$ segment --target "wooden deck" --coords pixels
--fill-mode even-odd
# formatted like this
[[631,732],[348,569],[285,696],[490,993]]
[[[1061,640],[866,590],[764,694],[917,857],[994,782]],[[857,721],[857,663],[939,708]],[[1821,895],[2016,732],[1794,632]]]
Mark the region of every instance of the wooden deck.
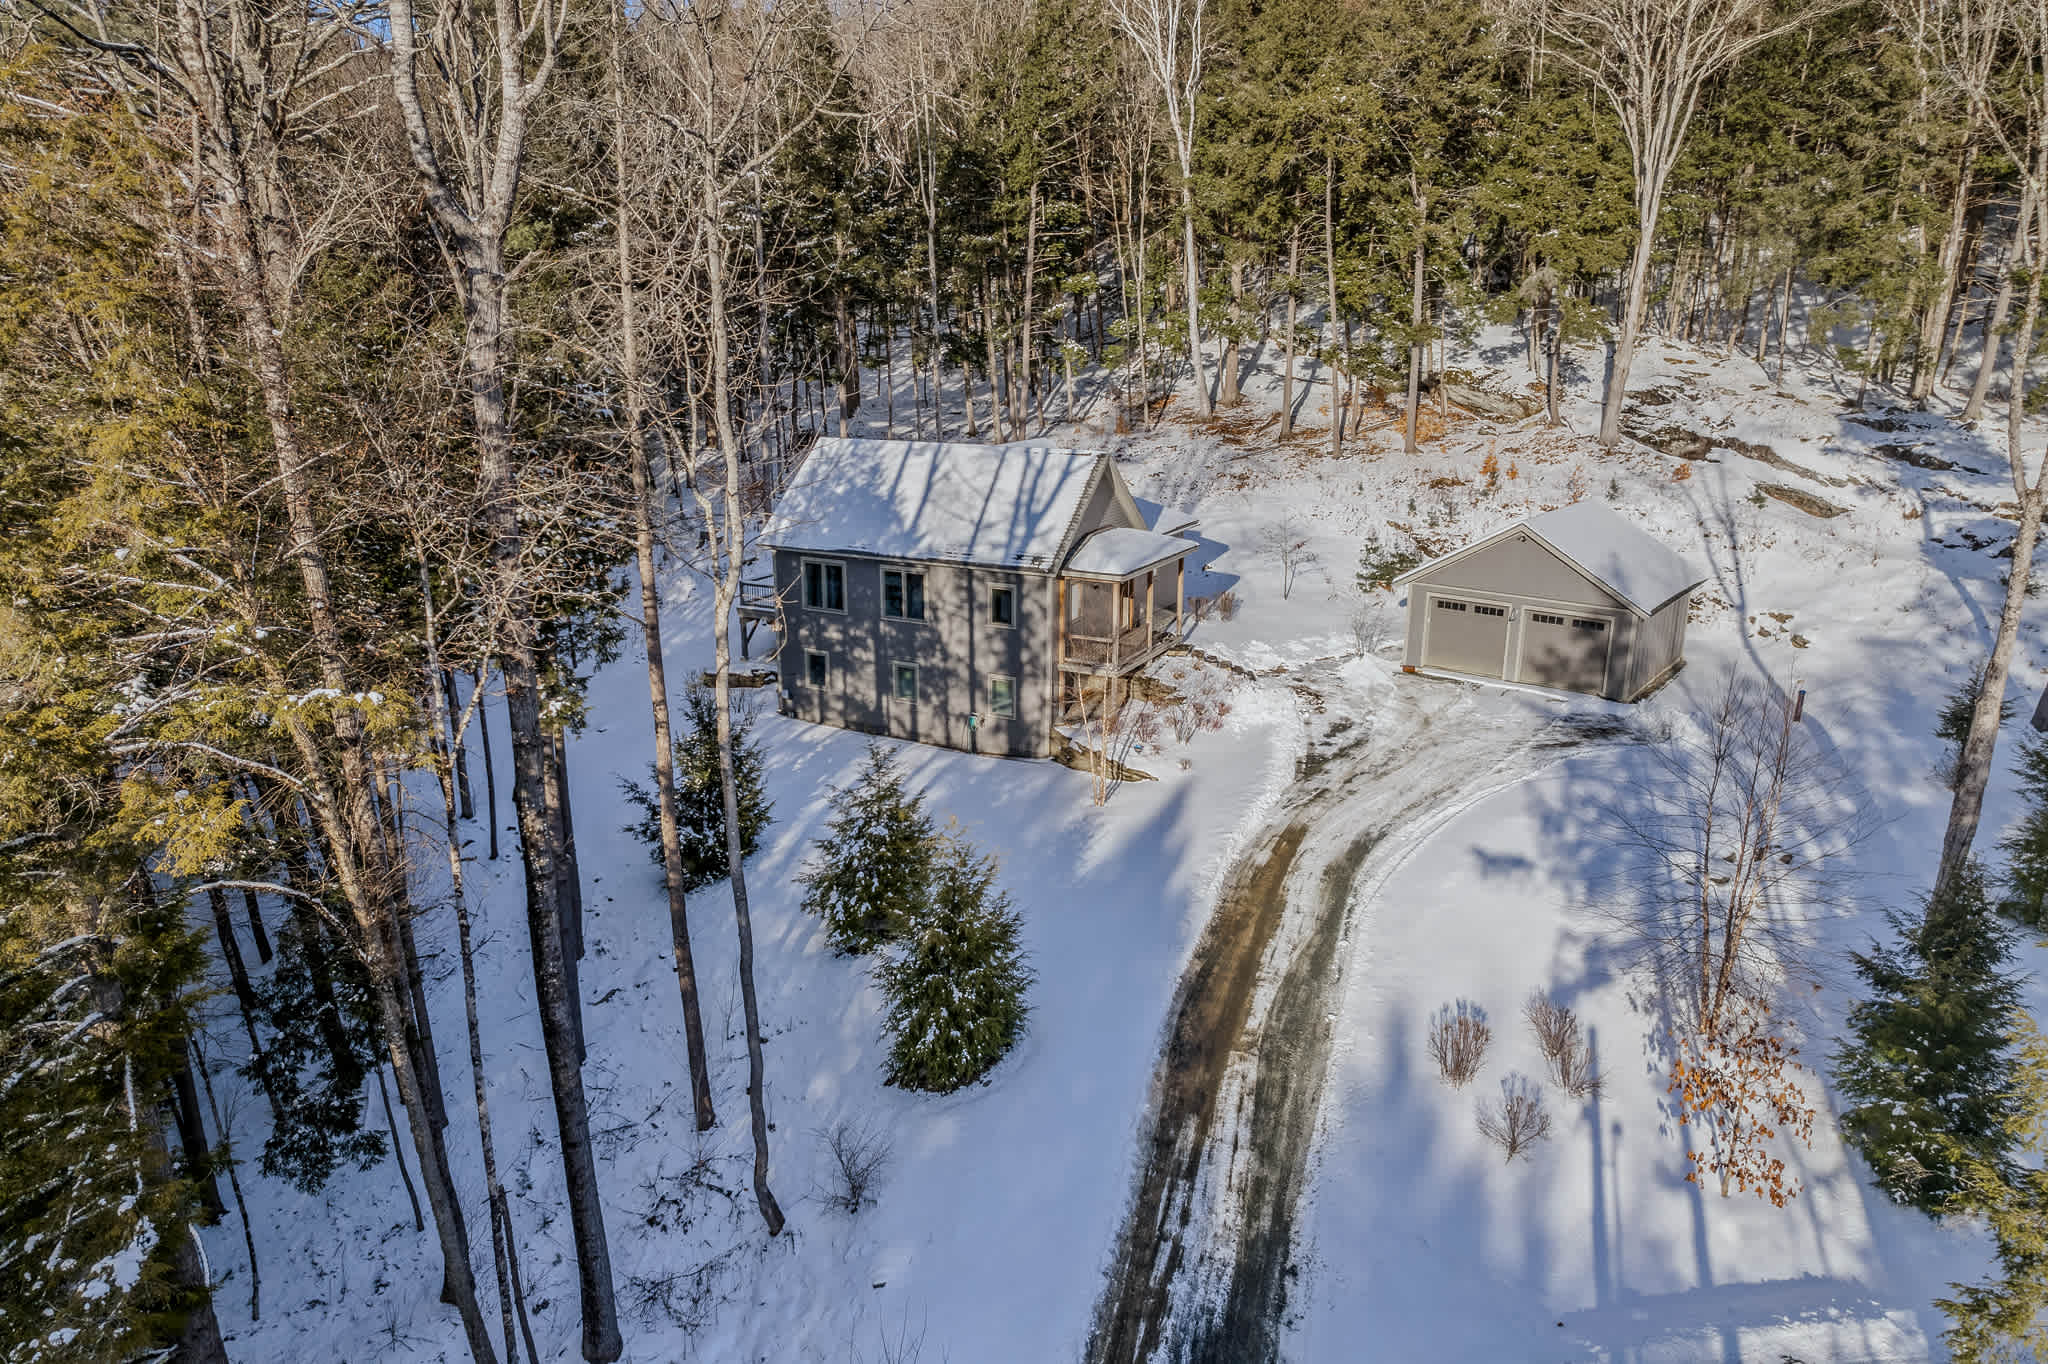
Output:
[[1149,630],[1141,624],[1126,630],[1115,640],[1093,638],[1069,634],[1065,641],[1065,652],[1060,664],[1064,671],[1088,675],[1121,676],[1137,671],[1178,643],[1178,632],[1171,626]]

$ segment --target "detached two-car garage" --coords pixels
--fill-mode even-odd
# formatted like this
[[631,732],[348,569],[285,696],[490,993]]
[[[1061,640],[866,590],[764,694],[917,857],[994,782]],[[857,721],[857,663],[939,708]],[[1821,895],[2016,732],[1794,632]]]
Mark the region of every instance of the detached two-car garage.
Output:
[[1683,661],[1684,630],[1692,591],[1702,580],[1682,556],[1600,503],[1579,503],[1534,517],[1419,568],[1396,581],[1408,591],[1407,667],[1581,692],[1631,701],[1665,680]]

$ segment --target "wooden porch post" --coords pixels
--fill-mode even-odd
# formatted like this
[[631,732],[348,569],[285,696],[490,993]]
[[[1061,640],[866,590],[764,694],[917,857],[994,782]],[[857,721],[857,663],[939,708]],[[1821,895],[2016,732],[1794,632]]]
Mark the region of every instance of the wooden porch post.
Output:
[[1056,579],[1056,666],[1063,674],[1067,653],[1067,580],[1063,577]]
[[1185,556],[1176,561],[1177,576],[1176,585],[1175,622],[1175,636],[1177,640],[1184,639],[1184,624],[1183,620],[1185,576]]
[[1112,630],[1109,655],[1109,673],[1113,680],[1120,664],[1120,649],[1123,630],[1121,622],[1122,612],[1122,599],[1121,584],[1109,587],[1112,597],[1110,615]]
[[1146,633],[1145,652],[1150,653],[1154,643],[1154,602],[1156,582],[1156,570],[1146,570],[1146,596],[1145,627]]

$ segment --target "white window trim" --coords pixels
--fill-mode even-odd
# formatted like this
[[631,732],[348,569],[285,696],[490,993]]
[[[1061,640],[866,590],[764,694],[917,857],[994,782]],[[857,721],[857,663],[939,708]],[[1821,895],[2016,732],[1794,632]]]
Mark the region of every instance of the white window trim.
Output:
[[[823,650],[805,649],[804,654],[805,671],[803,684],[809,687],[830,689],[833,671],[830,652]],[[825,663],[825,680],[821,682],[812,682],[810,663],[813,658],[823,659]]]
[[[985,603],[985,622],[993,628],[1012,629],[1018,628],[1017,623],[1019,593],[1015,586],[991,584],[987,589],[989,599]],[[999,621],[994,618],[992,597],[995,592],[1007,592],[1010,597],[1010,621]]]
[[[1018,697],[1017,680],[1014,676],[1005,674],[990,674],[986,680],[986,697],[991,718],[1008,720],[1018,718]],[[993,699],[994,684],[999,681],[1009,682],[1010,688],[1010,711],[1006,714],[997,710]]]
[[[928,626],[933,623],[931,608],[930,576],[926,566],[902,563],[892,564],[885,563],[880,566],[878,580],[878,608],[881,619]],[[914,574],[924,580],[924,597],[925,615],[919,616],[889,614],[887,608],[887,588],[886,577],[890,572],[906,575]],[[905,607],[909,604],[909,589],[906,577],[904,588]]]
[[[901,704],[918,705],[919,675],[919,665],[911,662],[892,661],[890,665],[890,678],[887,696],[889,701]],[[897,685],[898,669],[909,668],[912,673],[912,695],[908,697],[900,696]]]
[[[850,596],[845,561],[806,557],[799,560],[799,597],[803,602],[805,610],[844,615],[848,609],[845,604]],[[814,605],[809,601],[808,586],[808,568],[813,565],[838,568],[840,575],[842,605],[837,608],[821,604]],[[823,596],[824,574],[820,575],[821,592]]]

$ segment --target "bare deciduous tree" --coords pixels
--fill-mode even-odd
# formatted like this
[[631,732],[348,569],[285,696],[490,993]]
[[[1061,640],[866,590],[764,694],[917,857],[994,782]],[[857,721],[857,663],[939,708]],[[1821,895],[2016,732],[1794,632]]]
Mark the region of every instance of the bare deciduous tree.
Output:
[[1627,381],[1645,314],[1658,223],[1669,176],[1677,163],[1703,88],[1759,45],[1810,20],[1833,0],[1652,0],[1492,0],[1496,9],[1545,59],[1559,62],[1589,82],[1615,110],[1630,155],[1638,229],[1626,280],[1621,322],[1612,353],[1598,441],[1608,447],[1618,441]]
[[1653,748],[1657,778],[1633,785],[1611,813],[1622,837],[1643,858],[1632,888],[1643,898],[1622,908],[1679,1017],[1681,1030],[1713,1036],[1739,1000],[1769,999],[1801,954],[1805,918],[1829,893],[1820,875],[1829,858],[1868,834],[1868,816],[1836,764],[1816,746],[1805,723],[1794,720],[1796,698],[1730,673],[1714,705],[1677,735]]
[[[1936,889],[1946,886],[1967,862],[1981,815],[2000,723],[2044,509],[2048,509],[2048,457],[2043,457],[2030,478],[2021,446],[2021,428],[2042,300],[2041,250],[2048,239],[2048,58],[2048,0],[1931,0],[1924,38],[1937,55],[1936,67],[1963,93],[1976,117],[2019,171],[2023,212],[2016,224],[2012,254],[2026,270],[2025,300],[2011,352],[2006,453],[2019,514],[2005,594],[1977,702],[1955,769],[1955,791],[1936,878]],[[2006,55],[2002,62],[1978,61],[1975,55],[1988,44]],[[1987,336],[1983,367],[1991,367],[1995,342]]]
[[1207,420],[1213,413],[1202,352],[1199,310],[1200,284],[1192,178],[1196,139],[1198,103],[1204,63],[1206,0],[1107,0],[1110,15],[1138,53],[1161,92],[1179,173],[1188,356],[1195,384],[1197,414]]
[[525,573],[525,529],[520,522],[519,472],[510,390],[509,285],[505,243],[517,201],[531,120],[556,69],[560,38],[571,8],[564,0],[539,0],[528,10],[513,2],[482,11],[455,4],[421,15],[413,0],[390,0],[385,38],[392,89],[407,149],[464,312],[463,365],[478,456],[477,503],[491,542],[493,570],[504,604],[500,665],[514,765],[513,795],[525,868],[533,968],[575,1242],[584,1357],[595,1364],[616,1360],[623,1349],[581,1068],[581,1003],[574,985],[574,958],[582,939],[564,877],[568,841],[554,740],[543,718],[537,622]]

